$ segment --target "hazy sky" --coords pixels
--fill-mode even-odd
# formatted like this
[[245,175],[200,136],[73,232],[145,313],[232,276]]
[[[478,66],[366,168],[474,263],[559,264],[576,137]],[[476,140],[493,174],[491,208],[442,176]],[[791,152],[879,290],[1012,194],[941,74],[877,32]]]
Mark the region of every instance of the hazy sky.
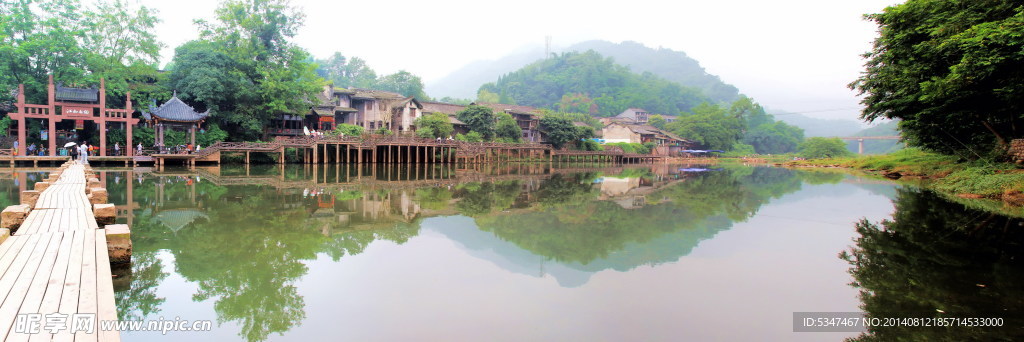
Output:
[[[877,33],[875,25],[862,19],[863,14],[877,12],[901,0],[850,0],[832,1],[812,0],[602,1],[521,0],[499,2],[455,0],[412,1],[381,0],[368,2],[292,0],[306,14],[305,25],[294,41],[320,59],[336,51],[363,58],[381,75],[404,69],[420,76],[429,83],[473,61],[499,58],[527,45],[543,45],[545,35],[553,36],[553,45],[562,46],[589,39],[601,39],[617,42],[631,39],[652,47],[662,47],[683,51],[700,62],[710,73],[718,75],[767,107],[802,112],[810,116],[830,118],[856,118],[858,100],[846,85],[858,76],[863,64],[860,54],[866,52]],[[163,64],[171,59],[175,47],[198,36],[192,19],[211,18],[218,3],[206,0],[141,0],[142,4],[159,10],[163,22],[157,27],[158,38],[167,45],[163,52]]]

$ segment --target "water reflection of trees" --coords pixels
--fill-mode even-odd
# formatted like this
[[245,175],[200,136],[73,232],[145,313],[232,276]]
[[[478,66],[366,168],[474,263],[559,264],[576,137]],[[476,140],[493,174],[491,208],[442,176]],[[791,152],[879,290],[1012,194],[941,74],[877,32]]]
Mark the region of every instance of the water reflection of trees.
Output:
[[898,192],[894,219],[875,224],[863,220],[855,226],[859,235],[854,248],[840,255],[852,265],[850,272],[855,280],[852,285],[860,289],[861,308],[871,317],[1003,317],[1006,324],[1005,328],[974,327],[900,327],[874,328],[852,340],[859,341],[1024,341],[1023,321],[1020,316],[1024,309],[1024,227],[1024,220],[969,209],[962,205],[943,200],[933,193],[917,190],[903,189]]
[[[303,322],[305,302],[294,284],[309,271],[305,264],[321,253],[335,260],[361,253],[375,241],[384,240],[402,244],[419,233],[419,220],[430,215],[460,214],[473,217],[480,228],[529,252],[555,261],[578,264],[580,269],[590,271],[612,268],[625,271],[640,265],[678,260],[700,242],[731,226],[732,222],[748,218],[771,199],[799,189],[801,180],[798,172],[774,168],[736,169],[690,174],[630,170],[616,177],[639,177],[643,192],[627,192],[628,196],[644,198],[638,205],[627,205],[602,195],[596,181],[607,174],[594,173],[555,174],[541,179],[535,177],[412,188],[357,187],[293,189],[256,185],[222,186],[190,175],[152,176],[141,183],[134,176],[107,182],[112,198],[131,212],[135,253],[130,282],[118,285],[118,310],[129,318],[143,318],[156,314],[166,299],[155,296],[158,285],[169,275],[160,264],[159,253],[172,253],[177,273],[199,287],[192,300],[212,302],[220,323],[232,322],[241,327],[240,336],[251,341],[265,340],[272,334],[285,332]],[[174,209],[179,215],[190,209],[204,215],[180,215],[182,224],[171,224],[166,215]],[[130,192],[125,181],[135,181]]]
[[[536,254],[561,262],[582,264],[581,269],[598,259],[607,259],[611,254],[629,250],[628,257],[620,257],[607,266],[615,269],[626,270],[645,264],[678,260],[700,242],[731,226],[731,221],[746,220],[769,200],[800,188],[800,180],[795,171],[776,168],[742,168],[695,174],[646,196],[647,205],[636,207],[622,205],[613,201],[594,201],[596,192],[592,184],[595,175],[579,174],[569,177],[553,177],[540,185],[538,201],[541,205],[536,210],[509,215],[497,214],[478,218],[477,222],[481,228]],[[659,239],[670,235],[678,243],[668,246],[654,246]]]
[[[366,192],[353,197],[351,191],[330,192],[322,196],[307,196],[298,191],[273,191],[260,186],[223,187],[193,178],[155,177],[133,187],[131,199],[141,207],[133,210],[133,231],[134,253],[129,282],[119,283],[117,297],[119,310],[126,319],[141,319],[159,312],[159,306],[167,299],[156,296],[156,289],[167,274],[156,255],[165,250],[173,255],[177,273],[199,287],[192,299],[196,301],[212,300],[219,323],[232,322],[241,327],[240,336],[251,341],[266,340],[272,333],[282,333],[301,323],[305,316],[305,301],[293,284],[309,271],[304,263],[323,253],[337,260],[342,256],[361,253],[372,241],[387,240],[403,243],[419,231],[414,224],[393,225],[394,229],[354,230],[338,218],[370,207],[391,210],[392,206],[381,203],[401,200],[388,193]],[[204,219],[187,221],[183,228],[175,228],[161,215],[173,211],[180,213],[186,207],[205,213]],[[126,202],[127,184],[108,181],[108,189]],[[318,214],[323,210],[342,213],[325,217]]]

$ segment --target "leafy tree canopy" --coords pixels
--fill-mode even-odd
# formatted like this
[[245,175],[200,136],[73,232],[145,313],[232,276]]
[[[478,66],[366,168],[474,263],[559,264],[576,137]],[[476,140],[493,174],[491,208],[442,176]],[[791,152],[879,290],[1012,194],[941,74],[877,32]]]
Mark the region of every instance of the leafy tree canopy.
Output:
[[[216,9],[216,22],[198,21],[204,42],[190,42],[177,50],[170,82],[172,87],[180,90],[183,99],[199,102],[211,108],[212,119],[228,130],[231,138],[241,140],[255,140],[262,136],[264,129],[277,114],[305,112],[312,101],[314,94],[322,89],[323,80],[315,74],[315,65],[309,62],[309,55],[291,41],[303,23],[304,15],[290,6],[287,0],[227,0]],[[215,80],[200,81],[196,75],[204,73],[216,76]],[[202,60],[213,60],[215,65],[204,64]],[[226,91],[217,91],[220,86]]]
[[453,126],[449,120],[447,115],[443,113],[431,113],[417,118],[415,122],[416,128],[416,135],[421,137],[430,138],[445,138],[450,137],[454,130]]
[[358,57],[347,58],[339,52],[335,52],[331,57],[323,60],[317,60],[318,67],[316,70],[317,74],[332,83],[335,87],[346,88],[370,88],[374,86],[378,75],[368,66],[364,60]]
[[693,108],[693,115],[685,115],[680,117],[675,121],[666,125],[667,129],[678,136],[693,141],[706,149],[728,150],[742,137],[744,125],[742,117],[732,115],[720,106],[705,103]]
[[541,118],[539,125],[540,130],[546,135],[548,141],[556,148],[561,148],[567,144],[571,143],[575,146],[579,147],[578,143],[583,139],[591,138],[595,135],[592,127],[582,127],[574,125],[572,120],[566,115],[559,113],[552,113]]
[[122,0],[100,0],[86,7],[77,1],[37,0],[0,0],[0,102],[14,101],[10,90],[16,89],[18,84],[25,84],[27,100],[34,103],[45,102],[48,76],[52,74],[56,81],[69,85],[96,86],[101,78],[106,79],[107,93],[111,106],[123,106],[126,92],[133,92],[135,103],[147,101],[158,88],[153,85],[153,80],[160,79],[155,69],[161,45],[151,30],[159,21],[154,10],[144,6],[135,7]]
[[472,105],[457,113],[457,118],[468,125],[470,131],[478,133],[484,140],[489,140],[494,136],[495,122],[495,115],[492,109],[488,107],[476,105]]
[[880,26],[880,36],[875,40],[873,49],[864,55],[867,59],[865,73],[850,86],[865,95],[863,102],[866,106],[861,118],[871,121],[882,118],[901,119],[900,128],[910,143],[940,152],[970,154],[977,156],[997,145],[1024,135],[1024,55],[1020,53],[1024,47],[1024,8],[1019,1],[1003,0],[957,1],[930,0],[909,0],[902,4],[889,7],[882,12],[866,16]]
[[521,142],[522,130],[512,116],[506,113],[501,113],[497,115],[497,123],[495,129],[495,136],[502,141],[507,142]]
[[328,133],[332,135],[357,136],[361,136],[365,129],[361,126],[343,123],[337,125],[333,131]]
[[431,100],[424,91],[424,85],[420,77],[403,70],[393,74],[387,75],[380,78],[376,83],[375,88],[381,90],[389,91],[401,94],[405,96],[411,96],[423,100]]
[[662,115],[656,114],[650,117],[648,121],[648,124],[652,126],[660,129],[664,129],[667,124],[667,121]]
[[800,146],[799,154],[803,157],[808,159],[823,158],[840,157],[849,155],[852,153],[846,148],[846,144],[838,138],[812,137],[804,141]]

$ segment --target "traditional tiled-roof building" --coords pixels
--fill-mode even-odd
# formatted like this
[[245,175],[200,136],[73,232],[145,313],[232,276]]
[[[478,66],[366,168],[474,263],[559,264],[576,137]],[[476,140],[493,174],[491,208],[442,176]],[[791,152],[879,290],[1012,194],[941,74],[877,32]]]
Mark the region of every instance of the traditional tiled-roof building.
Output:
[[469,132],[468,126],[457,118],[457,113],[465,109],[466,106],[441,102],[423,101],[422,104],[423,106],[422,113],[441,113],[447,116],[449,121],[453,126],[454,130],[454,134],[465,134]]
[[676,120],[677,116],[658,114],[652,114],[641,108],[629,108],[617,115],[609,118],[602,119],[603,124],[608,124],[612,122],[621,122],[635,124],[647,124],[652,116],[656,115],[660,115],[664,118],[666,122],[672,122]]
[[400,94],[385,91],[362,89],[352,89],[353,93],[351,97],[353,106],[357,111],[355,116],[350,123],[362,126],[368,130],[374,130],[385,127],[394,132],[407,132],[415,130],[414,125],[415,119],[421,116],[423,105],[413,97],[405,97]]
[[282,114],[275,120],[268,132],[272,135],[303,135],[304,127],[323,131],[332,130],[339,124],[350,124],[360,126],[369,131],[374,131],[383,127],[395,132],[410,132],[414,130],[414,121],[422,114],[422,106],[418,100],[412,97],[406,97],[396,93],[378,90],[333,88],[333,86],[326,86],[323,91],[315,95],[316,100],[307,113],[299,115],[289,114]]
[[679,137],[672,133],[649,125],[633,124],[618,122],[614,122],[602,128],[602,137],[606,143],[646,143],[651,142],[658,146],[669,146],[669,153],[676,153],[693,145],[690,141]]
[[479,105],[491,108],[496,113],[504,112],[509,114],[514,118],[521,129],[523,134],[523,142],[539,143],[545,140],[539,129],[539,112],[537,108],[525,106],[491,103],[473,103]]

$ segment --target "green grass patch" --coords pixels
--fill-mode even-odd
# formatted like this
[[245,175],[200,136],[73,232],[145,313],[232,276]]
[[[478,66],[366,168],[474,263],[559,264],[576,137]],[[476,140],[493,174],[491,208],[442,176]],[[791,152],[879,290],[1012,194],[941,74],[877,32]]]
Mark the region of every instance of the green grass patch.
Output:
[[985,160],[967,161],[954,156],[944,155],[911,148],[884,155],[878,155],[798,161],[786,163],[793,166],[832,166],[880,172],[898,172],[905,176],[918,176],[931,179],[925,185],[938,191],[953,194],[974,194],[996,199],[1008,190],[1024,191],[1024,171],[1009,163],[999,163]]

